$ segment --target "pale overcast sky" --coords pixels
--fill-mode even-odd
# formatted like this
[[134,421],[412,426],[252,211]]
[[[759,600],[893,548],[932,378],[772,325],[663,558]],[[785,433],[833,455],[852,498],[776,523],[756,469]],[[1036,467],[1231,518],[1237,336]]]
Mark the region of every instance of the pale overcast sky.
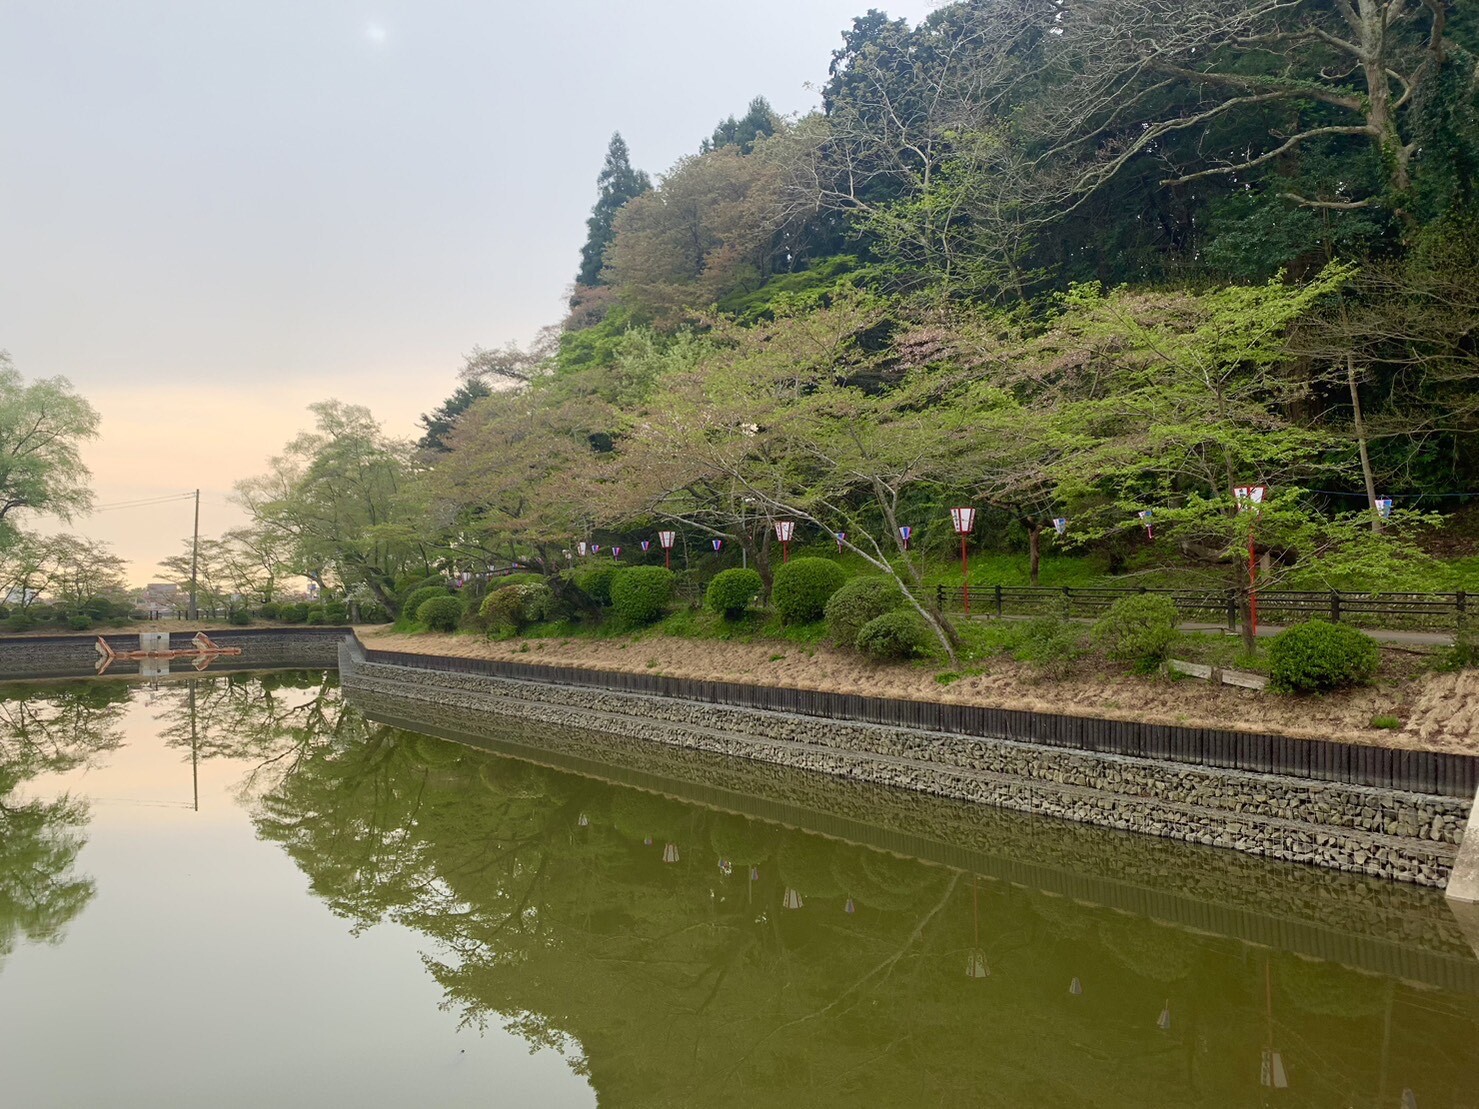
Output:
[[[622,131],[639,166],[658,174],[759,93],[785,114],[814,107],[832,48],[869,0],[567,0],[563,3],[301,0],[90,0],[0,0],[0,342],[25,376],[67,375],[103,412],[103,441],[87,452],[101,503],[202,486],[202,531],[213,535],[240,520],[225,500],[234,480],[256,472],[305,421],[304,405],[330,395],[369,405],[393,433],[411,434],[416,416],[450,393],[463,351],[528,338],[561,315],[609,134]],[[141,582],[189,530],[188,514],[175,507],[95,514],[74,529],[114,542]],[[879,5],[915,22],[938,4],[932,0]]]

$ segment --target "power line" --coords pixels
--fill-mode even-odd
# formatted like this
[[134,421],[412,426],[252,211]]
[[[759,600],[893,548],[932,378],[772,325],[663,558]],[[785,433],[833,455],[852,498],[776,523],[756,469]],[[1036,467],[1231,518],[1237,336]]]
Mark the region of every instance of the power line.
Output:
[[151,498],[142,498],[130,501],[117,502],[96,506],[91,510],[94,512],[100,512],[136,508],[171,503],[192,498],[196,495],[193,491],[184,493],[167,495]]

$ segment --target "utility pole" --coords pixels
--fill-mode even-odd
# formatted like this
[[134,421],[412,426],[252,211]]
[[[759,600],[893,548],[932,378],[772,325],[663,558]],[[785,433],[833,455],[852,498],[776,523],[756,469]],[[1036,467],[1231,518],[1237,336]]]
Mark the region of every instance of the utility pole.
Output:
[[194,493],[194,526],[192,544],[192,552],[191,575],[188,612],[189,619],[198,620],[197,593],[198,553],[199,531],[200,492],[198,488]]

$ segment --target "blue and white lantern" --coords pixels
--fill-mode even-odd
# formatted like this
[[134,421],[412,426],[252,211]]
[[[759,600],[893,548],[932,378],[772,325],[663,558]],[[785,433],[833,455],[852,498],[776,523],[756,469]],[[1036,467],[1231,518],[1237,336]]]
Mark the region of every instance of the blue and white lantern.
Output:
[[1378,512],[1381,518],[1385,519],[1390,517],[1393,511],[1394,505],[1392,497],[1378,498],[1375,503]]
[[1052,524],[1057,535],[1061,537],[1066,534],[1068,523],[1068,519],[1064,517],[1057,517],[1052,519]]
[[899,533],[905,550],[909,550],[912,533],[912,526],[899,526]]

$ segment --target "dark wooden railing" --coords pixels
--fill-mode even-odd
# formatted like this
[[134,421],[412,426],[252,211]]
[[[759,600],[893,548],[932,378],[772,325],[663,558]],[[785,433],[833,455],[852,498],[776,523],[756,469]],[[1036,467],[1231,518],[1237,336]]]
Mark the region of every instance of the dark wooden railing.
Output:
[[[1271,624],[1294,624],[1317,618],[1375,629],[1455,631],[1464,629],[1470,605],[1467,593],[1371,593],[1270,590],[1257,593],[1259,620]],[[1242,596],[1238,590],[1188,590],[1100,587],[1018,587],[994,585],[969,587],[969,609],[973,615],[1097,618],[1120,598],[1141,594],[1165,596],[1174,602],[1184,621],[1222,624],[1234,631],[1238,625]],[[936,603],[946,611],[963,611],[967,606],[965,588],[937,586]]]

